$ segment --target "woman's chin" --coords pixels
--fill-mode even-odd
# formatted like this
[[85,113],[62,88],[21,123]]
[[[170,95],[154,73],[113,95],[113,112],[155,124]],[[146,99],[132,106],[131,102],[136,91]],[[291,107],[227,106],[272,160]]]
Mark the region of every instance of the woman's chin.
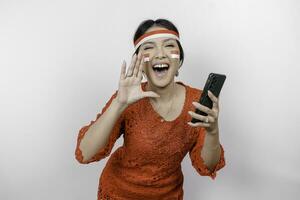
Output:
[[153,72],[150,77],[151,77],[151,82],[158,87],[164,87],[168,85],[173,79],[172,78],[174,78],[174,74],[173,77],[172,76],[171,72],[169,72],[162,76],[160,76],[154,72]]

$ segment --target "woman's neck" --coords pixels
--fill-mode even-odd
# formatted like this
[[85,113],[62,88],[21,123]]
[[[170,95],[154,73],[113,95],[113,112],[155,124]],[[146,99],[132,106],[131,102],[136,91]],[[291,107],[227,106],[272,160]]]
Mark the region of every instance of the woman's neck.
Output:
[[156,103],[169,103],[171,101],[175,94],[177,90],[177,84],[173,81],[165,87],[164,88],[158,87],[148,82],[147,82],[146,86],[146,90],[148,91],[152,91],[160,95],[160,97],[158,98],[152,98],[152,101]]

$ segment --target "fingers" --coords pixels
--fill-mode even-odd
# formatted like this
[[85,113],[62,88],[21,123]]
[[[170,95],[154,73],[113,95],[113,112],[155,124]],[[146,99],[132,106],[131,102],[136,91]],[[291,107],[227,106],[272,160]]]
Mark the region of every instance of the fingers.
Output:
[[126,76],[132,76],[132,72],[135,65],[137,59],[137,55],[135,53],[134,56],[132,58],[130,66],[127,72]]
[[200,126],[208,128],[209,127],[216,122],[216,118],[212,116],[209,115],[205,116],[198,114],[192,111],[189,111],[188,114],[190,114],[192,118],[200,120],[200,122],[192,123],[191,121],[187,123],[190,125],[194,127]]
[[208,114],[209,115],[213,115],[213,111],[209,108],[197,102],[193,102],[192,104],[198,109]]
[[208,118],[210,117],[208,116],[204,116],[191,111],[189,111],[188,114],[190,114],[193,118],[198,119],[205,122],[206,121],[208,120],[206,119],[210,120]]
[[121,73],[121,79],[125,79],[127,77],[136,77],[140,78],[142,77],[143,57],[144,57],[140,51],[137,56],[135,53],[134,56],[132,58],[130,66],[128,70],[127,69],[127,73],[125,76],[126,68],[126,63],[127,62],[123,61]]
[[218,110],[218,99],[209,89],[208,91],[208,95],[212,101],[213,103],[213,108],[217,108]]
[[139,69],[137,75],[138,78],[141,79],[142,79],[142,71],[144,62],[143,64],[144,55],[143,57],[142,55],[141,60],[141,61],[139,65]]
[[133,76],[137,76],[139,71],[140,71],[140,66],[142,62],[141,59],[142,61],[142,54],[139,52],[137,61],[136,61],[134,69]]
[[202,111],[215,118],[218,118],[218,111],[219,113],[218,109],[211,109],[197,102],[193,102],[192,104],[198,109]]
[[121,67],[121,70],[120,79],[125,79],[126,65],[126,63],[124,59]]
[[143,92],[143,97],[157,97],[155,98],[160,97],[159,94],[156,93],[151,91],[145,91],[147,92]]
[[198,127],[199,126],[208,128],[206,127],[210,127],[210,124],[209,123],[195,122],[197,123],[188,122],[189,125],[193,127]]
[[208,91],[208,95],[212,101],[213,102],[213,106],[212,109],[209,108],[203,105],[198,102],[192,102],[193,105],[198,109],[208,114],[205,116],[199,114],[195,112],[190,111],[188,112],[193,118],[201,120],[202,122],[193,123],[189,122],[187,123],[190,125],[194,127],[200,126],[208,128],[212,124],[216,123],[218,118],[218,98],[210,91]]

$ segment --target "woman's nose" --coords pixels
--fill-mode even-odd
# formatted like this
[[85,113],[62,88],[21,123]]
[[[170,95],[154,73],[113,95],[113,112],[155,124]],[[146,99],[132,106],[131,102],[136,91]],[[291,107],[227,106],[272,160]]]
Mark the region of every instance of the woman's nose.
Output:
[[158,48],[156,53],[155,58],[159,59],[166,58],[166,55],[163,49],[162,48]]

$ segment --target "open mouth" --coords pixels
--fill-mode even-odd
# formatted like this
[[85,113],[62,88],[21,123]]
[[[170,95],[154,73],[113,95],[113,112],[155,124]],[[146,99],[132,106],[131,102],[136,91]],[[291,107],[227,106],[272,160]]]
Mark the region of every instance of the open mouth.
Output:
[[163,64],[157,64],[152,67],[152,68],[155,73],[157,77],[162,77],[166,75],[168,71],[169,67],[170,66],[166,63],[161,63]]

